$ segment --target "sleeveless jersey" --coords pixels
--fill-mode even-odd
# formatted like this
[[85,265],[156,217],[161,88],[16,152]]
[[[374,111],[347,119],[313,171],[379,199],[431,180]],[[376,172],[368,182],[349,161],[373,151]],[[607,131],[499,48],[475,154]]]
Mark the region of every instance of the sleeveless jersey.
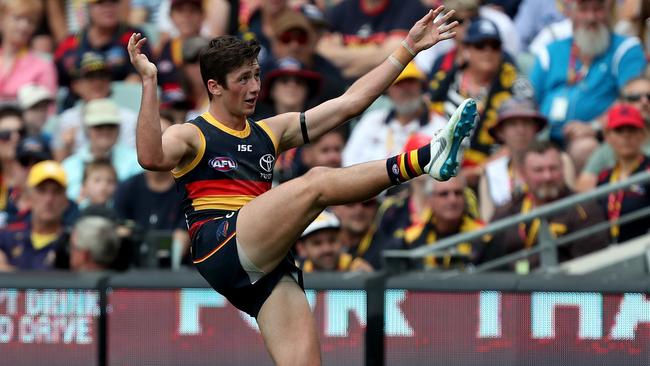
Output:
[[271,188],[276,154],[277,141],[265,122],[257,122],[247,121],[245,129],[241,131],[231,129],[216,120],[210,113],[206,112],[193,120],[187,121],[199,130],[201,138],[199,149],[195,158],[188,164],[172,171],[177,183],[183,191],[183,201],[182,205],[188,227],[197,226],[201,222],[239,210],[244,205]]

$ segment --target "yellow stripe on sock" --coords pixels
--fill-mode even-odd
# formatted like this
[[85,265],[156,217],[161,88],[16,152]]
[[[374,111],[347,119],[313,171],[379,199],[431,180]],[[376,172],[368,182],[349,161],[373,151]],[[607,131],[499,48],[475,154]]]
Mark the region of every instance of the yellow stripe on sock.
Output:
[[405,163],[406,158],[406,154],[401,154],[400,159],[399,165],[400,169],[400,173],[403,179],[410,179],[410,178],[406,170]]
[[417,150],[413,150],[409,152],[411,164],[416,174],[421,175],[423,174],[423,172],[420,166],[419,166]]

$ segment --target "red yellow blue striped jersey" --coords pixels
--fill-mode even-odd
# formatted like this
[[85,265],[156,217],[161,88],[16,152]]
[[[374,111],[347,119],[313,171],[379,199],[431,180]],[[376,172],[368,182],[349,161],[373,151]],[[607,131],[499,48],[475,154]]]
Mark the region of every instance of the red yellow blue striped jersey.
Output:
[[201,139],[198,152],[193,160],[185,166],[178,167],[172,171],[177,183],[183,191],[183,209],[189,228],[195,223],[236,211],[253,199],[271,188],[278,141],[264,121],[257,122],[247,121],[245,129],[241,131],[234,130],[217,121],[208,111],[207,112],[192,120],[187,122],[197,128]]

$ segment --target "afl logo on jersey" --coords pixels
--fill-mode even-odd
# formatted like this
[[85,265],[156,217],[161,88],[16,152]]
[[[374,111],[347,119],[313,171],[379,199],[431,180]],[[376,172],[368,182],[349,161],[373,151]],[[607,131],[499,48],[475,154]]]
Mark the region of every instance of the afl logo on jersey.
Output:
[[265,171],[270,173],[271,172],[272,172],[275,159],[275,157],[271,154],[265,154],[260,158],[259,163],[260,167]]
[[208,164],[214,169],[221,172],[225,172],[233,170],[236,170],[238,166],[237,162],[233,159],[229,157],[219,156],[221,157],[215,157],[209,160]]

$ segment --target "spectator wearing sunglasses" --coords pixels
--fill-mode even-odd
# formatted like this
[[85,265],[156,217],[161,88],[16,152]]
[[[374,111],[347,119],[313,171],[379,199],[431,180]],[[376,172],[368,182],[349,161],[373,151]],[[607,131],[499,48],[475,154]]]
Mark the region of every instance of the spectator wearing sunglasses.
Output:
[[[482,222],[473,218],[466,212],[465,195],[466,181],[461,177],[456,177],[444,182],[437,182],[431,179],[425,179],[424,184],[428,197],[425,210],[421,213],[421,220],[405,230],[403,243],[404,247],[409,249],[427,245],[433,245],[444,238],[458,234],[477,230],[485,226]],[[438,268],[442,269],[457,268],[463,268],[465,264],[476,262],[482,239],[474,243],[466,242],[458,244],[456,247],[445,249],[434,255],[428,256],[423,259],[423,268]]]
[[[580,175],[576,187],[579,192],[584,192],[592,189],[597,185],[599,173],[604,170],[613,168],[616,163],[616,157],[611,145],[605,140],[591,155],[587,161],[585,166]],[[623,88],[620,100],[638,109],[642,116],[647,129],[650,125],[650,77],[639,77],[629,80]],[[646,155],[650,155],[650,139],[647,139],[641,146],[642,150]]]
[[272,24],[273,35],[270,41],[271,49],[271,55],[260,64],[263,76],[274,68],[278,60],[289,57],[298,60],[306,70],[316,72],[322,76],[322,85],[319,93],[310,97],[307,103],[307,107],[311,107],[333,98],[340,96],[345,90],[345,82],[338,68],[329,61],[316,53],[315,48],[319,35],[312,24],[304,14],[298,11],[286,10],[277,17]]
[[494,147],[495,141],[488,131],[496,122],[498,109],[503,102],[511,97],[516,89],[523,96],[532,96],[530,87],[526,81],[519,77],[516,66],[504,56],[501,39],[495,24],[489,20],[480,18],[471,22],[463,40],[464,63],[458,65],[454,65],[449,71],[436,73],[429,84],[433,111],[448,120],[455,109],[466,98],[475,98],[479,107],[479,121],[466,149],[463,166],[467,168],[462,171],[471,187],[477,184],[482,165],[486,162]]
[[[10,193],[14,187],[18,187],[20,182],[19,175],[15,174],[19,167],[16,158],[16,149],[19,141],[24,137],[26,132],[21,111],[17,106],[8,105],[0,106],[0,211],[6,211],[10,198]],[[4,222],[0,222],[0,227],[6,223],[6,218]]]
[[416,64],[427,74],[433,74],[442,66],[453,65],[453,63],[462,63],[462,53],[460,50],[463,46],[463,40],[468,27],[472,20],[479,19],[486,19],[491,21],[497,26],[500,37],[503,43],[503,48],[506,53],[513,56],[519,54],[521,48],[521,44],[519,34],[515,28],[514,22],[504,13],[488,5],[481,5],[482,1],[478,0],[429,0],[423,2],[431,6],[437,6],[433,4],[441,3],[448,9],[453,9],[457,12],[451,20],[459,21],[459,25],[456,29],[456,36],[451,40],[447,40],[438,44],[436,48],[431,48],[417,55],[415,59]]

